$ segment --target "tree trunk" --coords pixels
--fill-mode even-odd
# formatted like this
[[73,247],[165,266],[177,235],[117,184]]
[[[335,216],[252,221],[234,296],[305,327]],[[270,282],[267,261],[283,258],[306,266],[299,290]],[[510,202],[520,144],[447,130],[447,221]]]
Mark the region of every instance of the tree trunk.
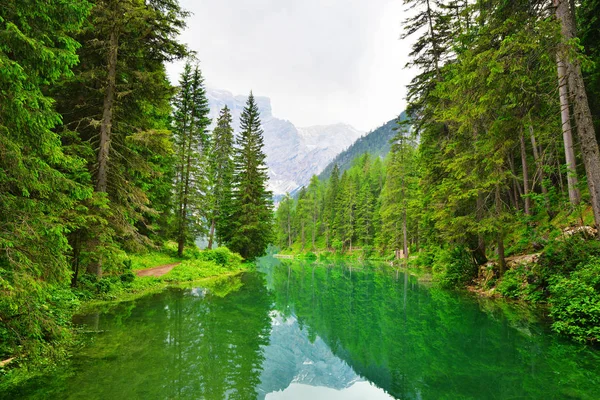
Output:
[[[567,73],[569,90],[572,96],[573,104],[574,118],[581,147],[582,153],[596,226],[600,223],[600,152],[596,138],[592,117],[581,71],[580,61],[576,58],[568,58],[568,49],[564,48],[562,52]],[[575,36],[574,16],[568,0],[554,0],[557,17],[561,23],[561,30],[564,41],[571,41]]]
[[530,125],[529,128],[531,141],[533,150],[534,159],[536,166],[536,175],[539,176],[540,182],[541,191],[544,196],[544,200],[547,213],[550,218],[554,218],[555,214],[552,210],[550,201],[548,195],[548,190],[544,183],[545,177],[545,173],[543,167],[543,161],[540,154],[535,138],[533,125]]
[[531,200],[528,195],[530,191],[529,182],[529,177],[527,159],[525,142],[524,135],[521,127],[520,142],[521,157],[522,165],[523,175],[524,201],[524,211],[526,215],[531,215]]
[[[505,269],[505,254],[503,236],[503,230],[501,226],[497,233],[497,248],[499,271],[499,275],[503,276]],[[496,185],[495,197],[496,217],[500,218],[502,211],[501,197],[500,190],[500,186]]]
[[301,224],[301,238],[302,246],[301,250],[303,253],[305,246],[305,225],[304,220]]
[[565,151],[565,156],[567,167],[567,177],[569,198],[572,205],[577,205],[580,201],[580,195],[578,187],[578,180],[576,170],[576,161],[573,143],[572,130],[570,119],[569,99],[567,75],[564,58],[564,52],[559,52],[557,64],[561,113],[563,139]]
[[[477,248],[478,258],[479,264],[484,264],[487,262],[486,247],[485,236],[480,232],[478,232],[478,244]],[[485,200],[483,192],[479,191],[476,203],[476,218],[478,222],[482,221],[484,216],[484,212]]]
[[403,212],[403,246],[404,258],[405,268],[408,264],[408,248],[407,227],[407,216],[406,207],[404,207]]
[[534,133],[534,129],[532,125],[529,126],[531,144],[532,144],[534,160],[536,165],[536,175],[539,176],[540,182],[540,186],[541,190],[546,198],[548,194],[548,191],[546,187],[543,183],[545,179],[545,173],[543,167],[543,161],[541,158],[540,153],[538,149],[537,144]]
[[290,248],[292,247],[291,228],[291,215],[289,209],[288,210],[288,230],[288,248]]
[[[110,33],[109,44],[107,59],[107,79],[104,96],[103,105],[103,113],[100,128],[100,137],[97,161],[98,167],[95,190],[97,192],[106,193],[108,184],[108,164],[110,156],[111,138],[112,133],[114,102],[116,90],[116,70],[118,55],[119,38],[116,26]],[[102,256],[100,255],[97,260],[90,263],[87,268],[87,272],[96,275],[99,279],[102,275]],[[95,237],[90,245],[91,251],[96,251],[99,245],[99,240]]]
[[74,237],[72,246],[73,252],[73,259],[72,263],[74,272],[71,281],[71,287],[76,287],[78,279],[80,263],[81,259],[80,255],[81,251],[81,230],[77,230],[77,231],[73,233]]
[[96,183],[96,192],[107,192],[108,170],[108,165],[110,149],[112,129],[113,117],[114,101],[116,89],[116,70],[118,51],[118,35],[116,28],[111,31],[108,51],[107,80],[104,97],[103,109],[103,113],[100,130],[100,141],[97,160],[98,164],[98,171]]
[[311,247],[314,252],[315,249],[316,232],[317,228],[317,219],[316,215],[313,215],[312,227],[311,234]]
[[215,219],[213,218],[211,222],[211,225],[209,233],[209,239],[207,247],[210,251],[212,248],[214,235],[215,229]]
[[509,193],[511,202],[513,203],[514,208],[518,211],[520,211],[520,204],[519,199],[521,199],[523,194],[520,186],[517,181],[516,176],[516,172],[514,163],[513,159],[515,159],[511,153],[508,157],[508,161],[513,178],[512,179],[512,193]]

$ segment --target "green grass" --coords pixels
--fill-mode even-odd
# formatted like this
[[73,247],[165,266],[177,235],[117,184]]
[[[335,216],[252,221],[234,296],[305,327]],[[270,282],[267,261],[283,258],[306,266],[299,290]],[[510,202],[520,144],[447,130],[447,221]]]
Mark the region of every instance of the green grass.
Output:
[[139,270],[151,268],[159,266],[181,262],[182,258],[177,257],[177,256],[165,251],[155,251],[142,254],[133,254],[128,256],[131,261],[133,270]]
[[174,268],[168,273],[159,278],[157,278],[165,282],[187,282],[209,277],[217,276],[234,272],[237,272],[245,269],[243,265],[239,264],[233,267],[222,266],[213,261],[193,260],[186,260]]

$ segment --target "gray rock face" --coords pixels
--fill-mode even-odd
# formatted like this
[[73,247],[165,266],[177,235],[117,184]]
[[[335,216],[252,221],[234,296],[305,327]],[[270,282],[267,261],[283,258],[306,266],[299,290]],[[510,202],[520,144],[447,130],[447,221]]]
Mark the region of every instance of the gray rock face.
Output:
[[[268,97],[254,96],[259,108],[264,131],[265,153],[267,157],[267,165],[269,169],[269,187],[275,195],[285,194],[308,184],[312,175],[318,175],[336,155],[348,147],[365,133],[345,124],[339,124],[298,128],[290,121],[279,119],[272,115],[271,102]],[[207,89],[207,95],[211,108],[210,116],[213,120],[213,126],[221,109],[227,105],[232,111],[235,132],[239,132],[239,120],[248,96],[235,96],[228,91],[212,89]]]

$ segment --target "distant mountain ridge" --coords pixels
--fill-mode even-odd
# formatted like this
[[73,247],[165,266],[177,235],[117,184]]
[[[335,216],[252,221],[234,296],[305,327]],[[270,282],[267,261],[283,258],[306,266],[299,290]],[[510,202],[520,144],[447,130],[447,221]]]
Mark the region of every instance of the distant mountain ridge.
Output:
[[[308,184],[312,176],[321,172],[337,154],[348,147],[365,133],[345,124],[338,124],[307,127],[296,127],[292,122],[274,117],[272,113],[271,101],[268,97],[260,96],[254,96],[259,108],[264,134],[265,151],[269,177],[269,188],[276,196],[295,191],[299,188]],[[239,133],[239,120],[248,96],[234,95],[229,91],[207,88],[207,96],[211,110],[209,115],[213,120],[213,127],[221,109],[226,105],[230,108],[232,113],[234,130]]]
[[394,118],[378,128],[357,139],[351,146],[337,155],[323,170],[318,176],[320,180],[328,180],[335,164],[337,164],[341,172],[348,170],[352,165],[353,160],[363,154],[368,153],[374,156],[384,158],[389,152],[391,148],[391,141],[397,133],[398,121],[406,121],[408,117],[404,111],[396,118]]

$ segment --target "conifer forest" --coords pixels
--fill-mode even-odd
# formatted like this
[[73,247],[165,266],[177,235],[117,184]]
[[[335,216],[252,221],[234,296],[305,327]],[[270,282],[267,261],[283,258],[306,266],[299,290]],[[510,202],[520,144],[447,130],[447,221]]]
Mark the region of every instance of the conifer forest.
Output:
[[[371,384],[366,400],[380,391],[391,399],[480,398],[593,398],[600,393],[600,146],[600,0],[398,0],[407,12],[397,16],[399,40],[411,44],[406,70],[416,71],[406,90],[406,110],[396,109],[396,119],[379,129],[388,136],[366,135],[304,184],[284,195],[273,194],[269,131],[273,124],[254,85],[238,108],[220,104],[215,115],[200,56],[182,36],[196,16],[177,0],[0,0],[0,399],[7,398],[229,398],[303,398],[302,385],[321,388],[321,398],[334,389],[342,394],[364,380]],[[451,387],[440,381],[444,370],[448,379],[461,383]],[[462,350],[439,350],[437,340]],[[176,79],[168,74],[171,65],[180,65]],[[483,376],[490,387],[468,380]],[[464,355],[464,374],[454,363]],[[561,374],[562,386],[554,387],[554,374]],[[130,353],[137,362],[118,358]]]

